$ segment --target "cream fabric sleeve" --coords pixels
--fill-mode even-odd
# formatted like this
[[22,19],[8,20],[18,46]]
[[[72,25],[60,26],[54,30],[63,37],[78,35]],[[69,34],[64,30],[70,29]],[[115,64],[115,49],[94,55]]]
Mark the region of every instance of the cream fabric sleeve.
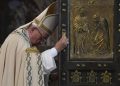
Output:
[[41,55],[43,66],[44,71],[45,75],[47,73],[49,73],[56,68],[56,64],[54,58],[58,53],[56,49],[54,47],[52,48],[47,50],[41,53]]

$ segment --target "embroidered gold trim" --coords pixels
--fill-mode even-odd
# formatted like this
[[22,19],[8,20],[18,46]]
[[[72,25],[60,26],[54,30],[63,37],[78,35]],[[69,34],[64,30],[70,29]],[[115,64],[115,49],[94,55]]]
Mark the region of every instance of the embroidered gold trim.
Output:
[[30,47],[32,48],[27,48],[26,51],[28,53],[38,53],[40,51],[35,47]]
[[50,34],[52,33],[52,31],[48,29],[45,25],[41,24],[41,26],[39,26]]
[[41,22],[37,19],[34,19],[34,21],[38,26],[40,23]]

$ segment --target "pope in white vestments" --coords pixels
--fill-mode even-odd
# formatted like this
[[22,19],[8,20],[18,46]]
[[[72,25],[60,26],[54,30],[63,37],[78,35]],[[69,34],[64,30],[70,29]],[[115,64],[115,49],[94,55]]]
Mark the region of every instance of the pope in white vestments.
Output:
[[11,33],[6,39],[1,47],[0,58],[0,86],[45,86],[44,78],[44,74],[48,74],[57,67],[56,66],[54,59],[58,52],[55,47],[52,48],[40,53],[37,48],[31,45],[31,43],[28,31],[27,32],[27,27],[32,23],[37,26],[41,28],[44,28],[48,33],[52,32],[52,30],[48,30],[50,26],[50,29],[56,27],[56,18],[59,18],[54,14],[52,14],[51,7],[53,10],[53,8],[55,4],[54,2],[53,4],[49,6],[37,17],[32,21],[29,23],[18,28]]

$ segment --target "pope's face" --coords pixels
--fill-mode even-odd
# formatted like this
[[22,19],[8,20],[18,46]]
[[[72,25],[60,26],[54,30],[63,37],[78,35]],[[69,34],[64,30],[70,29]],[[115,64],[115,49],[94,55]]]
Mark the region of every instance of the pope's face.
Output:
[[41,44],[46,38],[47,40],[48,35],[49,34],[45,31],[41,29],[39,31],[37,27],[33,27],[34,29],[33,28],[30,34],[30,40],[32,45],[34,45]]

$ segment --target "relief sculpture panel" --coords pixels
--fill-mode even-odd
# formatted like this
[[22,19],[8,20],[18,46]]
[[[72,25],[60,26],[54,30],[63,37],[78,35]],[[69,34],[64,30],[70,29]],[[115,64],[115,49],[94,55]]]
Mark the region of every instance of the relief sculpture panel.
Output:
[[71,0],[70,9],[70,45],[70,58],[71,60],[84,58],[85,59],[112,59],[113,57],[113,31],[114,27],[113,23],[114,11],[114,0],[105,0],[104,2],[101,0]]

